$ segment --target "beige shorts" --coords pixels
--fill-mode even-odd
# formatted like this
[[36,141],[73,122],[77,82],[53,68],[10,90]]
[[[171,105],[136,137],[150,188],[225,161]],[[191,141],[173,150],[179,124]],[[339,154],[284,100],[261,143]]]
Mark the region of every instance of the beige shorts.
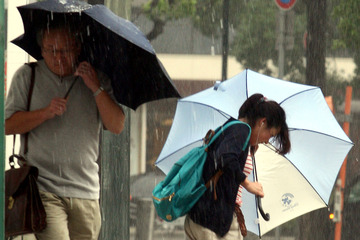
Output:
[[40,233],[36,234],[37,239],[44,240],[75,240],[80,239],[97,240],[101,226],[101,217],[99,204],[99,200],[94,200],[74,198],[63,198],[51,193],[40,191],[40,195],[44,205],[47,216],[47,226],[45,230]]
[[229,231],[224,237],[220,237],[215,233],[209,229],[206,228],[194,222],[193,222],[187,215],[185,220],[184,227],[186,235],[186,240],[243,240],[243,236],[241,234],[235,213],[234,212],[233,220]]

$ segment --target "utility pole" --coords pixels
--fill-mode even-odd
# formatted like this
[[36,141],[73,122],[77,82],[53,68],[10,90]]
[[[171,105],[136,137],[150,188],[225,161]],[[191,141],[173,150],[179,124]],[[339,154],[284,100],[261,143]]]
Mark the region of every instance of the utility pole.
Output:
[[279,71],[278,74],[278,78],[281,79],[284,77],[284,70],[285,52],[285,48],[284,44],[285,40],[285,13],[283,10],[279,10],[279,27],[278,46],[278,67]]
[[222,36],[222,81],[226,80],[227,78],[228,53],[229,45],[228,47],[229,31],[229,0],[224,0],[223,5],[222,25],[223,30],[222,33],[223,33]]
[[[108,131],[103,131],[101,142],[100,173],[101,181],[100,204],[102,212],[102,226],[99,239],[106,240],[115,240],[119,239],[128,240],[130,239],[130,232],[129,228],[130,216],[129,212],[130,204],[130,121],[130,109],[124,106],[123,107],[126,118],[124,129],[122,133],[118,135],[113,134]],[[126,18],[125,13],[130,16],[130,0],[121,1],[109,0],[89,0],[88,3],[93,4],[104,4],[114,13],[121,17]]]
[[[347,157],[346,157],[340,170],[339,177],[338,182],[339,180],[340,194],[340,217],[339,221],[336,222],[335,227],[335,240],[341,240],[341,234],[342,228],[343,216],[342,211],[343,213],[344,199],[344,191],[345,187],[346,175]],[[351,107],[352,91],[352,87],[347,85],[345,99],[345,104],[343,129],[346,134],[349,135],[350,121]]]
[[0,118],[1,124],[0,122],[1,127],[0,134],[0,147],[1,151],[0,162],[0,195],[1,193],[0,200],[0,208],[1,206],[0,215],[0,239],[5,239],[5,227],[4,229],[5,223],[4,209],[5,187],[5,179],[4,175],[5,171],[5,132],[4,125],[5,127],[4,112],[4,102],[5,98],[4,96],[5,92],[4,79],[5,78],[4,71],[5,62],[4,60],[5,38],[5,17],[4,0],[0,0],[0,90],[1,88],[0,97]]
[[[278,77],[279,79],[283,79],[284,75],[285,55],[285,47],[287,47],[287,49],[291,49],[293,46],[292,36],[288,36],[288,41],[286,41],[286,35],[290,33],[292,31],[286,31],[288,30],[286,26],[288,25],[292,29],[291,22],[286,24],[285,21],[286,20],[285,15],[286,11],[289,11],[295,5],[296,1],[296,0],[285,1],[283,0],[275,0],[276,5],[279,7],[278,24],[278,36],[276,44],[276,47],[278,51]],[[280,240],[281,234],[281,230],[280,226],[279,226],[275,228],[275,238],[276,240]],[[292,41],[289,42],[289,38]]]

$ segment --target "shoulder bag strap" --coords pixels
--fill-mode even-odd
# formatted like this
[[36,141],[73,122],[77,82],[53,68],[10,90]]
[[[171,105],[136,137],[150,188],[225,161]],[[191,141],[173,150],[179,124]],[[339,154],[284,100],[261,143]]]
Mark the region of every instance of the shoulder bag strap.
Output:
[[[28,64],[31,68],[31,80],[29,89],[28,98],[27,111],[31,110],[30,109],[31,100],[34,86],[35,78],[35,71],[36,63],[34,62]],[[25,133],[24,151],[24,154],[26,154],[28,150],[28,138],[29,132]]]
[[[26,64],[29,65],[31,68],[31,76],[29,89],[28,96],[27,107],[27,111],[31,110],[30,109],[31,100],[34,86],[35,78],[35,71],[36,63],[34,62],[33,62]],[[28,132],[24,134],[25,139],[24,146],[24,154],[26,154],[28,150],[28,134],[29,134]],[[15,146],[16,134],[14,134],[13,147],[13,155],[15,154],[14,152]]]

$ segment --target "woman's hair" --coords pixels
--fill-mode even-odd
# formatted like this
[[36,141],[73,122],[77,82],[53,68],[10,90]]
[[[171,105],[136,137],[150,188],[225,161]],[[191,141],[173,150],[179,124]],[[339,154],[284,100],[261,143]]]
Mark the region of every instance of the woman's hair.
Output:
[[246,118],[248,124],[252,127],[254,127],[258,119],[262,118],[266,118],[268,128],[280,128],[280,131],[278,135],[274,136],[275,139],[279,145],[277,146],[279,154],[285,154],[289,152],[291,147],[289,136],[288,127],[286,121],[286,115],[283,109],[278,103],[274,101],[268,100],[261,94],[254,94],[248,98],[239,109],[239,114],[238,118]]

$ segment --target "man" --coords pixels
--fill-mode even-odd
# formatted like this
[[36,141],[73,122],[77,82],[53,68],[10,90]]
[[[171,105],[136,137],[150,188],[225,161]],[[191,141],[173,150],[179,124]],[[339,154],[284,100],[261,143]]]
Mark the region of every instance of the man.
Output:
[[[21,154],[26,158],[26,164],[34,166],[39,169],[38,185],[47,215],[47,228],[36,236],[39,239],[97,239],[100,231],[101,221],[99,202],[99,181],[97,160],[99,152],[99,137],[101,126],[117,135],[123,130],[125,117],[122,109],[113,99],[110,81],[105,75],[98,72],[87,62],[78,63],[81,47],[74,34],[67,26],[61,24],[54,27],[48,27],[41,31],[40,38],[42,55],[44,59],[37,62],[35,69],[35,81],[32,96],[30,110],[26,112],[27,104],[27,95],[29,90],[31,74],[31,67],[24,65],[15,73],[6,102],[5,130],[6,134],[23,134],[28,133],[28,151],[24,155],[24,138],[21,139]],[[75,82],[67,97],[63,98],[73,82]]]

